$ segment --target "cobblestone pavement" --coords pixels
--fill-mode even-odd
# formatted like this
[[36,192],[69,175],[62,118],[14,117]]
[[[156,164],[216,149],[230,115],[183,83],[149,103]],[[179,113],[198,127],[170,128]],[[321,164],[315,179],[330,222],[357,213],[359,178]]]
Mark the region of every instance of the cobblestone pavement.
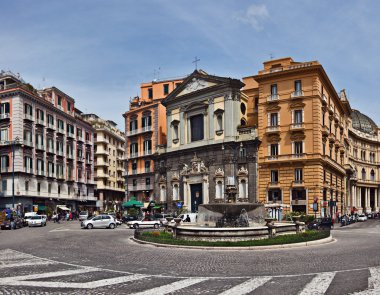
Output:
[[50,223],[46,228],[26,228],[13,231],[0,231],[0,294],[191,294],[358,294],[380,294],[380,266],[378,250],[380,239],[380,220],[373,220],[367,222],[333,230],[333,235],[338,241],[330,244],[285,250],[245,251],[230,251],[196,250],[165,248],[136,244],[128,239],[134,231],[123,227],[113,230],[81,230],[77,222],[68,222],[60,225]]

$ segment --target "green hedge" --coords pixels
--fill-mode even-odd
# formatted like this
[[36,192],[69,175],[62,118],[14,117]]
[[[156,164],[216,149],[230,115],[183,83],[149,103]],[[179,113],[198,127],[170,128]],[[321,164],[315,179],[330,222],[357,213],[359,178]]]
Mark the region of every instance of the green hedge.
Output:
[[299,234],[295,234],[283,235],[272,238],[259,240],[241,241],[236,242],[220,241],[216,242],[200,241],[190,241],[177,239],[173,238],[172,234],[167,232],[159,231],[152,231],[144,232],[137,238],[143,241],[158,243],[162,244],[193,246],[225,247],[237,247],[260,246],[277,245],[297,243],[305,242],[322,239],[328,237],[331,233],[328,231],[309,231]]

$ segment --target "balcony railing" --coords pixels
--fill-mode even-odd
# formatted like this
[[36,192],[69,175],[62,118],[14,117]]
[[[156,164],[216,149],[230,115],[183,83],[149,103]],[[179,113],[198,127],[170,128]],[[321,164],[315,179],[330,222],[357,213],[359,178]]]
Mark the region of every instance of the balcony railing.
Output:
[[64,155],[63,150],[57,150],[57,154],[58,156],[62,156],[63,158]]
[[138,174],[138,170],[137,169],[133,169],[132,171],[132,175],[134,175]]
[[86,139],[86,144],[88,145],[92,145],[92,142],[90,140]]
[[11,171],[10,167],[0,167],[0,169],[1,173],[5,173],[9,171]]
[[129,159],[130,158],[135,158],[139,156],[138,153],[139,152],[134,152],[136,153],[130,153]]
[[53,172],[48,172],[48,175],[47,176],[51,178],[55,178],[55,173]]
[[304,92],[301,90],[297,90],[299,91],[295,91],[291,93],[291,98],[295,98],[304,96]]
[[145,173],[149,173],[152,172],[150,168],[145,168]]
[[67,153],[67,158],[69,159],[73,159],[73,154],[71,153]]
[[54,154],[55,152],[54,147],[49,147],[47,151],[49,153]]
[[272,94],[267,96],[267,100],[268,102],[273,101],[277,101],[281,98],[280,97],[278,94]]
[[280,130],[280,126],[278,125],[274,126],[267,126],[266,128],[266,132],[268,133],[275,132],[279,132]]
[[77,136],[77,141],[83,142],[84,140],[85,139],[81,136]]
[[36,174],[39,176],[44,176],[45,174],[45,172],[43,170],[37,169]]
[[142,128],[136,129],[135,129],[127,131],[127,136],[129,136],[139,134],[146,132],[148,132],[152,131],[152,126],[147,126]]
[[45,150],[45,146],[42,144],[36,144],[36,149],[39,150]]
[[0,114],[0,120],[5,119],[9,119],[10,118],[10,114],[8,113],[4,113]]
[[28,114],[24,114],[24,119],[31,121],[34,121],[34,117],[32,115]]
[[64,179],[64,177],[63,173],[57,173],[57,179]]
[[64,128],[58,127],[57,132],[63,134],[65,134]]
[[151,190],[153,189],[153,185],[148,185],[141,184],[137,185],[134,185],[136,186],[130,185],[128,187],[131,192],[132,191],[136,191]]
[[92,160],[90,159],[86,159],[86,164],[92,164]]
[[300,122],[302,123],[292,123],[290,126],[290,130],[295,130],[304,129],[304,123]]
[[47,126],[47,128],[52,129],[50,130],[55,130],[55,125],[54,124],[49,122]]
[[32,168],[28,167],[24,167],[24,172],[26,173],[33,174],[33,172],[34,172]]
[[152,154],[152,150],[144,150],[144,155],[151,155]]
[[67,137],[74,138],[74,133],[72,132],[67,132]]

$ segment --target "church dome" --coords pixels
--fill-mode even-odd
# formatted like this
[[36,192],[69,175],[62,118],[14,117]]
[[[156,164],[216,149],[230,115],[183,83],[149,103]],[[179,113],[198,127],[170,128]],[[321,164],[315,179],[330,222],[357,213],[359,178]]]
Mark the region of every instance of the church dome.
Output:
[[361,113],[357,110],[353,110],[351,114],[352,120],[352,127],[357,130],[371,135],[375,134],[377,130],[377,126],[373,120],[367,116]]

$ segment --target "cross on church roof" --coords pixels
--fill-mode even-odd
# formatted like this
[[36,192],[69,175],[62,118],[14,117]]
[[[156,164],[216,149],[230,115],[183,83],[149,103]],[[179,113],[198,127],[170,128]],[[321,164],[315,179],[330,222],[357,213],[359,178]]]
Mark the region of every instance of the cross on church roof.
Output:
[[197,65],[198,61],[199,61],[201,60],[196,57],[198,56],[196,56],[194,61],[192,63],[196,64],[195,65],[195,70],[197,70]]

